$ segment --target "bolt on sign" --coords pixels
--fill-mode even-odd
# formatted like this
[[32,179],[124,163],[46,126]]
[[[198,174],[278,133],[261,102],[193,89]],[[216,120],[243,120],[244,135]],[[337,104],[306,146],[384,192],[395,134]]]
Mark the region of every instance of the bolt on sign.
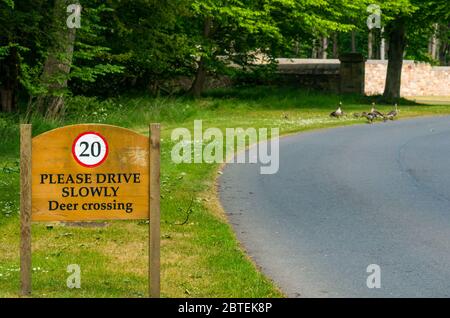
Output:
[[58,128],[31,138],[31,125],[21,125],[21,266],[22,294],[27,295],[31,294],[31,221],[70,221],[121,220],[150,219],[149,245],[150,251],[149,289],[151,296],[159,297],[159,195],[160,127],[158,123],[150,125],[150,138],[120,127],[96,124],[81,124]]

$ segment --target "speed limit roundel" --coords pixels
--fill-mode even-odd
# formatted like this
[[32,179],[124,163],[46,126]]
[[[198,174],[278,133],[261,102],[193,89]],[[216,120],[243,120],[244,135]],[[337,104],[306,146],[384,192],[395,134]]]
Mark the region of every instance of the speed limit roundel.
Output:
[[81,165],[85,167],[96,167],[103,163],[106,159],[108,155],[108,144],[106,140],[103,136],[98,133],[94,132],[85,132],[77,136],[73,143],[72,148],[72,154],[75,160]]

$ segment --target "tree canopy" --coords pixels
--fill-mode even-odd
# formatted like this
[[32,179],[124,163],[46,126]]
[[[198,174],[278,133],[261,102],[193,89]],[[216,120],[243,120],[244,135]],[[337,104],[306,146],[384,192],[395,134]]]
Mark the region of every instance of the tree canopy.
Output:
[[[239,66],[245,69],[261,58],[273,64],[278,57],[316,57],[318,48],[322,53],[322,57],[330,56],[337,57],[338,53],[352,50],[352,46],[367,56],[374,55],[372,49],[380,50],[378,43],[383,36],[389,44],[389,66],[385,97],[398,98],[402,57],[438,64],[449,64],[449,2],[445,0],[389,0],[385,1],[363,0],[140,0],[132,1],[106,0],[81,0],[81,28],[70,29],[65,22],[70,13],[66,8],[74,1],[60,0],[47,1],[37,0],[0,0],[0,91],[2,111],[14,111],[19,98],[25,98],[41,112],[56,116],[63,111],[63,98],[68,94],[117,94],[130,89],[146,89],[156,94],[172,92],[173,81],[181,77],[190,79],[190,93],[198,97],[204,89],[206,77],[217,74],[230,74]],[[380,5],[383,31],[379,30],[368,37],[369,31],[366,24],[367,7],[372,4]],[[438,39],[440,44],[435,55],[430,54],[429,43],[433,37]]]

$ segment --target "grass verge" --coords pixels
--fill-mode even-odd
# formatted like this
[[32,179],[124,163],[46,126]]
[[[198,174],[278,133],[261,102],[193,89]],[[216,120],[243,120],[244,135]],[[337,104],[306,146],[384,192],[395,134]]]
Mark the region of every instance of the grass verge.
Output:
[[[65,117],[57,121],[48,121],[36,116],[31,119],[34,135],[59,126],[76,123],[94,122],[118,125],[146,134],[149,122],[161,122],[163,126],[162,135],[161,199],[162,217],[162,297],[283,297],[281,293],[273,283],[261,274],[241,249],[217,199],[215,185],[219,164],[174,164],[169,158],[173,144],[170,138],[173,128],[184,127],[193,130],[193,120],[203,120],[203,128],[216,127],[223,130],[228,127],[279,127],[281,135],[312,129],[364,123],[364,121],[350,116],[337,120],[328,116],[341,99],[347,112],[359,112],[368,109],[372,98],[301,92],[296,90],[264,87],[237,90],[217,90],[198,100],[178,98],[154,98],[143,96],[129,96],[101,101],[93,98],[77,97],[70,99]],[[62,224],[33,224],[33,297],[145,297],[147,290],[147,225],[141,221],[115,221],[106,223],[106,227],[75,227]],[[1,116],[0,124],[0,297],[16,297],[19,289],[19,224],[18,211],[19,193],[18,122],[24,119],[19,115]],[[403,101],[400,107],[401,117],[450,114],[450,107],[444,105],[426,106]],[[79,264],[82,272],[82,289],[67,289],[66,284],[67,274],[66,269],[69,264]],[[378,110],[385,111],[392,109],[391,105],[379,105]],[[192,211],[184,225],[188,211],[192,201]]]

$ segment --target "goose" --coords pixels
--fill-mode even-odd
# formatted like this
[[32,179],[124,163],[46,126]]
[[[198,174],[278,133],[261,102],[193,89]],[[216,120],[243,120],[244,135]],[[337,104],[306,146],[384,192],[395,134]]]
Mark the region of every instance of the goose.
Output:
[[344,113],[341,108],[342,106],[342,102],[339,102],[339,107],[334,111],[330,113],[330,117],[334,117],[338,118],[344,115]]
[[376,119],[377,118],[382,118],[386,117],[382,113],[375,109],[375,104],[373,101],[372,106],[370,113],[374,115]]
[[372,124],[374,119],[376,118],[375,113],[374,115],[371,111],[370,113],[363,112],[361,115],[361,117],[365,117],[368,121],[371,125]]
[[369,113],[362,111],[364,112],[358,113],[353,113],[353,116],[356,118],[367,117],[365,116]]
[[386,114],[385,119],[385,121],[389,119],[390,120],[394,120],[394,119],[398,114],[398,107],[396,102],[395,104],[395,110],[391,110],[390,112]]

